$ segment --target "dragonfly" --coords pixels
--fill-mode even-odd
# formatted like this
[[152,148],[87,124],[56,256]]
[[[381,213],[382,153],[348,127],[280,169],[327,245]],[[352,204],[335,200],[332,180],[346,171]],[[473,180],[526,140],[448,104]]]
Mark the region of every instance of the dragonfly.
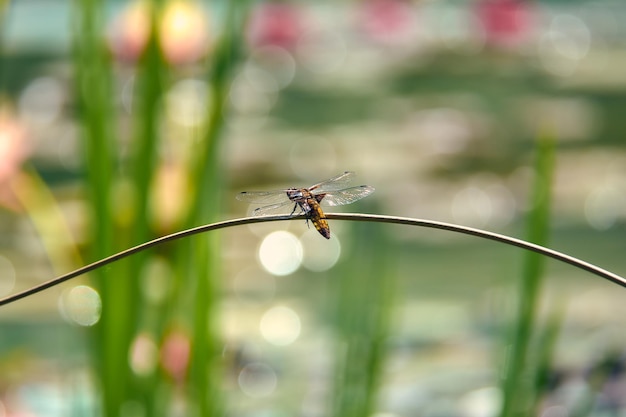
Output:
[[311,221],[318,232],[327,239],[330,239],[330,229],[321,206],[336,206],[350,204],[367,196],[374,192],[374,187],[366,185],[347,187],[356,174],[350,171],[345,171],[339,175],[306,188],[291,188],[269,191],[258,191],[242,192],[237,195],[237,200],[264,205],[253,210],[252,215],[257,216],[279,212],[293,204],[293,208],[290,217],[299,209],[305,215],[307,222]]

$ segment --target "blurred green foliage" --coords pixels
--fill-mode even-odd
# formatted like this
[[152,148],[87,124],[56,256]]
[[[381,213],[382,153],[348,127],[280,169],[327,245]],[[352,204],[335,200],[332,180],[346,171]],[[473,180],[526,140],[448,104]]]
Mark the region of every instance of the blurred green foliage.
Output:
[[[455,197],[446,187],[472,184],[473,175],[512,177],[536,153],[530,205],[518,200],[513,213],[526,218],[528,240],[544,245],[548,242],[556,151],[552,138],[535,141],[534,124],[569,126],[580,113],[561,118],[541,112],[536,97],[583,102],[583,115],[597,118],[580,137],[564,128],[558,150],[586,151],[592,134],[595,146],[610,153],[622,147],[624,96],[620,89],[594,88],[555,77],[525,55],[486,49],[478,53],[442,48],[424,60],[410,54],[378,74],[353,85],[351,67],[327,85],[323,74],[299,69],[298,80],[272,97],[266,123],[246,130],[231,116],[233,79],[240,77],[250,50],[245,48],[250,7],[266,4],[235,1],[216,4],[217,39],[206,59],[181,69],[168,60],[159,23],[168,1],[147,1],[149,29],[144,50],[129,63],[118,59],[105,40],[106,4],[97,1],[77,0],[71,3],[73,97],[67,105],[79,123],[83,164],[67,166],[36,160],[28,176],[37,191],[81,183],[77,198],[88,203],[87,233],[73,247],[91,262],[173,230],[221,220],[231,199],[227,185],[231,179],[239,186],[282,180],[284,170],[316,172],[321,159],[307,158],[305,166],[293,164],[292,135],[304,132],[339,137],[335,156],[341,165],[362,163],[380,183],[378,212],[394,210],[422,214],[433,200]],[[518,254],[496,245],[454,240],[427,231],[412,234],[367,223],[341,229],[343,252],[340,263],[329,273],[300,272],[293,281],[271,281],[285,301],[303,305],[310,314],[309,333],[328,331],[333,347],[322,353],[330,358],[329,372],[320,377],[327,390],[321,410],[335,416],[366,416],[398,406],[388,399],[400,391],[417,398],[405,414],[442,415],[460,411],[445,401],[481,387],[502,385],[502,416],[535,414],[555,389],[554,377],[564,349],[559,344],[567,326],[563,291],[583,295],[581,281],[562,268],[549,268],[537,254],[525,254],[518,269]],[[183,414],[203,416],[234,415],[240,409],[269,414],[306,414],[300,398],[309,395],[303,369],[310,365],[309,345],[291,356],[278,348],[249,348],[254,332],[225,341],[223,312],[234,305],[245,311],[254,309],[231,293],[233,265],[244,268],[252,254],[250,235],[213,233],[152,250],[91,274],[102,300],[101,320],[90,330],[88,347],[96,380],[94,414],[110,416]],[[434,156],[411,124],[420,111],[432,108],[467,112],[470,127],[478,126],[460,152]],[[208,84],[210,104],[203,109],[202,124],[166,133],[166,104],[172,82],[191,73]],[[624,243],[618,214],[615,227],[598,233],[580,226],[558,229],[551,238],[555,245],[619,268],[623,263],[611,251]],[[65,57],[54,51],[17,51],[1,54],[3,93],[17,97],[37,75]],[[289,381],[282,395],[267,398],[273,407],[236,390],[241,370],[261,356],[274,364],[279,381]],[[595,401],[619,364],[619,354],[601,359],[574,414],[593,415]],[[44,323],[43,339],[58,335],[59,344],[35,350],[36,355],[84,352],[81,330]],[[163,201],[155,197],[163,166],[174,159],[186,180]],[[3,324],[0,349],[13,352],[21,345],[36,344],[29,328]],[[130,107],[121,111],[117,73],[133,72]],[[182,208],[173,221],[161,221],[156,205],[180,199]],[[155,301],[149,294],[155,269],[165,276],[164,295]],[[503,335],[508,355],[495,354],[483,342]],[[513,297],[519,310],[512,314],[507,303],[511,277],[521,275]],[[237,162],[255,175],[235,171],[224,151],[244,153]],[[72,242],[74,237],[60,226],[47,239]],[[24,213],[43,235],[47,223],[38,221],[38,209]],[[182,152],[169,138],[183,134],[190,141]],[[482,364],[481,359],[508,356],[504,365]],[[153,366],[139,367],[134,355],[154,361]],[[41,206],[54,206],[54,195],[48,194]],[[306,151],[315,150],[318,139],[308,139]],[[434,128],[445,130],[453,120],[445,119]],[[427,179],[436,184],[432,189],[419,189]],[[169,351],[182,363],[164,360]],[[513,220],[506,228],[514,233],[519,225]],[[584,348],[595,350],[592,334]],[[246,250],[245,262],[232,253]],[[380,45],[374,55],[394,48]],[[437,359],[450,359],[447,370]],[[542,312],[543,303],[551,304],[547,315]],[[352,36],[362,43],[363,32]],[[274,136],[278,130],[289,140]],[[485,400],[491,407],[498,399]]]

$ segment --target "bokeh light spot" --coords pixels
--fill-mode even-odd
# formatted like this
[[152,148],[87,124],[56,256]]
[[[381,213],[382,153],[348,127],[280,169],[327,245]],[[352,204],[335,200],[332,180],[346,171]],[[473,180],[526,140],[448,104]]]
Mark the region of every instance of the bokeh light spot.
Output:
[[313,73],[324,74],[330,73],[339,69],[346,59],[347,49],[345,42],[341,34],[332,30],[320,30],[306,32],[299,40],[297,48],[298,55],[305,67]]
[[437,108],[435,109],[423,110],[415,113],[414,120],[417,135],[427,141],[431,151],[435,154],[455,154],[464,151],[469,145],[473,135],[471,123],[466,114],[454,108]]
[[626,198],[620,190],[614,187],[603,186],[595,189],[590,193],[586,199],[584,209],[585,216],[589,224],[594,228],[598,230],[606,230],[613,226],[625,210],[626,204]]
[[91,326],[95,324],[99,321],[101,315],[102,303],[99,293],[91,287],[84,285],[80,285],[70,289],[69,291],[64,292],[60,299],[60,310],[63,316],[68,320],[82,326]]
[[162,302],[165,298],[170,288],[170,278],[172,275],[171,267],[167,260],[161,257],[154,257],[148,261],[142,271],[140,279],[141,289],[143,294],[147,300],[156,304]]
[[263,337],[270,343],[277,346],[285,346],[291,344],[299,337],[301,330],[301,322],[297,313],[290,308],[283,306],[277,306],[268,310],[263,316],[260,322],[260,330]]
[[140,376],[146,376],[151,374],[155,370],[158,357],[158,348],[154,340],[147,334],[139,334],[132,343],[129,355],[129,363],[134,373]]
[[[267,118],[277,99],[277,89],[276,82],[264,72],[251,70],[249,74],[241,73],[236,77],[232,83],[229,95],[233,116],[235,116],[253,121],[253,125],[258,127],[266,122]],[[271,86],[266,85],[263,91],[257,89],[257,85],[262,77],[270,82]],[[235,122],[234,128],[240,128]]]
[[493,387],[484,387],[469,392],[460,398],[460,408],[462,411],[461,415],[469,417],[476,416],[495,416],[500,408],[502,401],[502,397],[500,389]]
[[570,76],[577,70],[579,61],[586,57],[590,49],[591,43],[591,32],[585,23],[578,17],[565,14],[553,17],[549,30],[543,36],[539,44],[539,55],[544,68],[552,74],[560,76]]
[[325,271],[333,267],[339,259],[341,252],[341,245],[336,235],[332,235],[330,240],[321,239],[316,230],[310,229],[302,235],[301,240],[304,252],[303,261],[303,266],[310,271],[320,272]]
[[238,383],[242,392],[251,397],[256,398],[266,397],[270,395],[275,391],[277,384],[277,376],[274,370],[268,365],[263,363],[255,362],[247,365],[240,371],[238,378]]
[[580,18],[570,15],[558,15],[552,21],[548,35],[556,52],[572,60],[579,60],[584,58],[587,54],[589,50],[591,42],[591,33],[586,25]]
[[208,89],[206,83],[203,81],[192,79],[178,81],[167,93],[167,114],[171,120],[185,127],[194,127],[200,125],[204,119],[205,114],[207,114],[208,98]]
[[244,67],[241,76],[249,83],[252,88],[261,93],[274,94],[279,90],[279,85],[277,80],[272,75],[272,74],[261,68],[248,62]]
[[170,62],[178,64],[189,63],[199,59],[206,51],[209,45],[208,19],[203,9],[199,6],[199,2],[193,2],[177,0],[167,2],[161,22],[161,45],[164,53]]
[[483,226],[487,224],[491,218],[493,207],[489,195],[479,188],[473,186],[469,186],[459,191],[455,196],[453,200],[451,209],[453,217],[456,221],[462,224],[467,224],[475,226]]
[[58,119],[62,112],[65,99],[65,89],[59,80],[51,77],[41,77],[32,81],[22,92],[19,99],[19,110],[21,115],[30,123],[41,126],[48,125]]
[[289,85],[294,79],[296,71],[296,63],[292,55],[286,49],[276,46],[266,46],[256,49],[252,54],[252,60],[247,65],[263,70],[270,74],[278,84],[279,88],[283,88]]
[[286,231],[277,231],[266,236],[260,246],[258,254],[262,266],[271,274],[281,276],[288,275],[294,272],[300,267],[303,257],[303,250],[302,245],[296,236]]

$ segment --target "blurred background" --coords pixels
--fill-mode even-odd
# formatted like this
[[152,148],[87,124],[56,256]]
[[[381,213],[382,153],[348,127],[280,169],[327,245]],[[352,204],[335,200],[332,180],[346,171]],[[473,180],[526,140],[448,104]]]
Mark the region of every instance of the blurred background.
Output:
[[[247,215],[253,207],[234,199],[237,192],[311,185],[347,170],[358,172],[358,183],[376,187],[374,195],[339,210],[403,216],[457,223],[523,238],[542,226],[531,213],[550,209],[544,245],[625,275],[626,163],[626,25],[626,5],[619,1],[508,0],[204,1],[180,0],[128,1],[0,0],[0,297],[7,296],[137,244],[193,226]],[[545,416],[618,416],[626,412],[625,342],[626,290],[575,268],[548,260],[529,276],[532,262],[522,250],[447,232],[410,227],[331,221],[332,238],[327,242],[302,220],[235,227],[163,245],[0,309],[0,416],[446,416],[540,415]],[[511,377],[513,357],[520,359],[525,372]],[[533,161],[542,154],[555,165],[537,169]],[[536,145],[541,139],[554,143],[554,155]],[[546,191],[543,199],[532,201],[537,189]],[[520,281],[539,283],[529,291]]]

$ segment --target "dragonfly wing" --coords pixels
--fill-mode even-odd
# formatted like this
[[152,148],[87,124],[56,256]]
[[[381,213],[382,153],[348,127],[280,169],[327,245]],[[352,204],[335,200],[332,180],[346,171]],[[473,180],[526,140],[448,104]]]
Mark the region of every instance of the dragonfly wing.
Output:
[[295,204],[289,200],[280,203],[268,205],[256,208],[250,213],[254,216],[257,216],[273,214],[286,214],[286,208],[291,206]]
[[249,202],[251,203],[268,204],[286,203],[289,199],[286,193],[286,190],[276,190],[272,191],[261,191],[241,192],[236,196],[237,200]]
[[374,187],[363,185],[361,186],[353,187],[341,190],[328,192],[324,197],[320,203],[321,205],[330,206],[338,206],[352,203],[365,197],[374,192]]
[[346,171],[334,177],[316,184],[309,188],[310,191],[315,191],[316,194],[325,192],[326,191],[335,191],[345,189],[348,184],[352,181],[356,174],[350,171]]

